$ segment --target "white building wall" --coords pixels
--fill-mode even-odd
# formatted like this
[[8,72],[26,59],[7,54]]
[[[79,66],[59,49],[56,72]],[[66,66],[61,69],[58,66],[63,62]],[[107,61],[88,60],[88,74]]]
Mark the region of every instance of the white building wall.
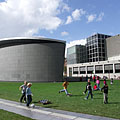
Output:
[[[82,77],[80,76],[86,77],[84,76],[88,75],[89,78],[91,75],[94,76],[95,75],[100,76],[102,79],[104,75],[105,76],[109,78],[110,79],[111,78],[115,78],[115,79],[119,77],[120,77],[120,73],[115,73],[115,69],[114,65],[116,64],[120,64],[120,61],[119,60],[115,60],[113,61],[107,61],[95,62],[89,63],[75,64],[71,64],[67,65],[67,75],[69,78],[69,68],[78,67],[78,68],[82,66],[85,66],[87,68],[87,66],[94,66],[94,69],[92,74],[91,74],[87,74],[87,69],[86,70],[86,74],[80,74],[80,71],[79,73],[78,71],[79,74],[73,74],[73,70],[72,73],[72,77]],[[108,64],[112,64],[113,66],[113,73],[105,73],[105,71],[104,66]],[[103,73],[97,73],[96,75],[95,71],[95,66],[97,65],[102,65],[103,67]]]

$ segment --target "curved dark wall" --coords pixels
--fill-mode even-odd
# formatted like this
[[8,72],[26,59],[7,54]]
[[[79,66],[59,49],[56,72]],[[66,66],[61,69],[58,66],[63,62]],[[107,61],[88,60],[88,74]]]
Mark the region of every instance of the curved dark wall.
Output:
[[[65,43],[63,42],[61,42],[45,40],[40,39],[35,42],[35,40],[29,40],[33,42],[24,43],[25,40],[20,39],[19,42],[12,40],[11,42],[9,41],[11,40],[0,43],[1,48],[0,49],[0,80],[3,81],[25,81],[23,80],[32,81],[47,82],[58,81],[62,81],[63,77],[63,69],[64,61]],[[22,43],[20,42],[21,40],[22,42]]]

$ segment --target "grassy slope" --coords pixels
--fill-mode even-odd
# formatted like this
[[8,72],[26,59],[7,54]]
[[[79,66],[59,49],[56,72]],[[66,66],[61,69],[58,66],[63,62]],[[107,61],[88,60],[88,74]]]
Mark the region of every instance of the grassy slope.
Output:
[[[64,94],[66,93],[58,93],[59,90],[62,89],[62,83],[33,83],[32,89],[33,97],[33,102],[35,102],[37,106],[38,105],[42,106],[44,105],[38,104],[36,102],[43,99],[47,99],[51,101],[52,103],[53,104],[46,105],[43,106],[46,107],[65,110],[83,113],[97,115],[103,116],[116,118],[120,118],[120,93],[119,95],[120,87],[120,81],[114,81],[114,83],[113,85],[109,85],[110,81],[108,81],[109,88],[109,104],[103,104],[103,96],[102,92],[98,91],[94,91],[93,94],[94,94],[94,98],[95,99],[91,100],[90,96],[88,100],[84,100],[84,97],[87,95],[83,95],[82,92],[84,91],[86,83],[84,82],[71,82],[69,86],[68,87],[68,91],[74,96],[68,97]],[[19,100],[21,93],[18,89],[19,87],[22,83],[4,82],[0,82],[0,98],[8,99],[10,100],[19,101]],[[101,81],[101,88],[103,85],[103,81]],[[94,85],[93,81],[92,84],[93,85]]]
[[20,115],[15,114],[13,113],[2,110],[0,110],[0,120],[32,120],[32,119],[25,117],[24,117]]

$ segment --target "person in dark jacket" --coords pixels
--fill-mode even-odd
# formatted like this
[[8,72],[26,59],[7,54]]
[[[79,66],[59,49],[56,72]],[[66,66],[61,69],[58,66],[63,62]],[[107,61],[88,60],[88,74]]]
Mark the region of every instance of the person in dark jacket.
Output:
[[85,95],[87,91],[87,87],[90,82],[90,79],[88,79],[85,90],[83,93]]
[[26,102],[26,93],[27,83],[28,82],[24,81],[24,84],[19,87],[19,90],[23,89],[22,90],[22,95],[20,99],[20,103],[21,101],[21,104],[24,97],[24,102]]
[[91,83],[89,81],[87,88],[88,90],[88,94],[85,99],[86,101],[89,97],[89,94],[91,94],[91,99],[93,99],[92,88]]
[[104,104],[107,104],[108,102],[108,87],[107,83],[106,83],[101,90],[101,91],[104,90],[103,97],[104,95]]

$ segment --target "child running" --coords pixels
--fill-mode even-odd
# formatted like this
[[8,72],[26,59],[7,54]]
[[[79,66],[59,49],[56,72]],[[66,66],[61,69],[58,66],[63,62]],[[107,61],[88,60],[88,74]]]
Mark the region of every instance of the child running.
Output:
[[61,90],[60,89],[59,93],[64,92],[65,92],[68,97],[70,95],[67,90],[67,86],[70,84],[66,81],[61,85],[65,88]]
[[26,93],[27,83],[28,82],[24,81],[24,84],[19,87],[19,90],[23,89],[22,90],[22,95],[20,99],[20,103],[21,101],[21,104],[24,97],[24,102],[26,102]]

